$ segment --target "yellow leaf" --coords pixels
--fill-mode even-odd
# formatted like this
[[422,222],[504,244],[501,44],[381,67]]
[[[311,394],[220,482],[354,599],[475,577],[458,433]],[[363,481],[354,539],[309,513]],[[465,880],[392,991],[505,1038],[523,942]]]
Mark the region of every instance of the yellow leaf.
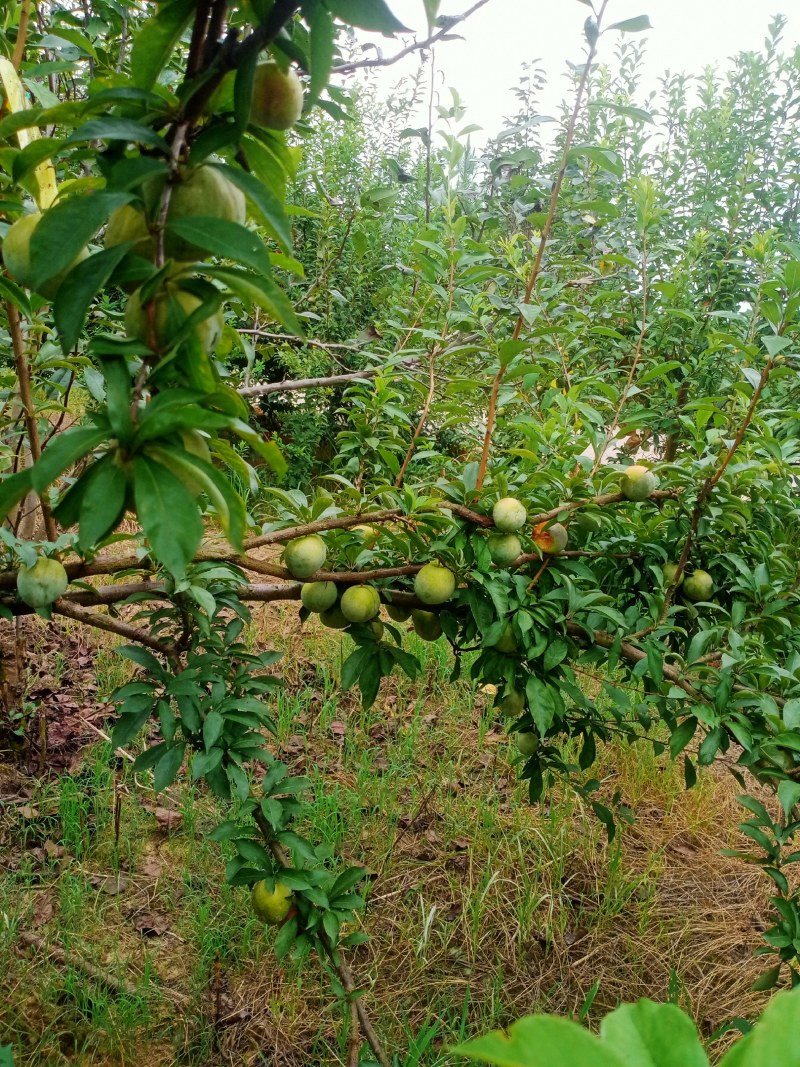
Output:
[[[24,87],[18,73],[7,59],[0,57],[0,78],[9,110],[13,113],[24,111],[27,107]],[[45,160],[34,169],[38,186],[37,205],[42,211],[51,206],[57,196],[57,183],[55,170],[50,160]],[[21,149],[40,137],[40,131],[35,126],[17,131],[17,139]]]

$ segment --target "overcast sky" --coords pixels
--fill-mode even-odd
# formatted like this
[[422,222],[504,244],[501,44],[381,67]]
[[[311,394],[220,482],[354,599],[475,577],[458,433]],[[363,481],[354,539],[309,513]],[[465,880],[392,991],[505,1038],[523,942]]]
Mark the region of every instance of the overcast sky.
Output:
[[[436,50],[437,67],[442,71],[441,86],[457,88],[468,107],[468,120],[482,125],[490,136],[499,131],[503,118],[516,110],[510,87],[515,84],[523,62],[538,59],[547,72],[549,87],[543,99],[543,112],[553,114],[566,88],[566,61],[581,62],[583,43],[582,25],[590,9],[576,0],[490,0],[487,4],[456,29],[466,39],[439,44]],[[794,48],[800,41],[800,0],[609,0],[606,23],[648,13],[654,28],[646,32],[647,56],[642,73],[647,87],[655,87],[657,77],[667,69],[697,73],[711,63],[724,70],[739,51],[760,49],[772,16],[779,11],[788,15],[783,46]],[[423,0],[387,0],[392,11],[422,38],[426,36]],[[442,0],[440,11],[451,16],[467,10],[475,0]],[[398,70],[411,69],[418,60],[411,58],[383,72],[386,85],[397,80]],[[600,60],[613,60],[614,41],[611,34],[601,42]],[[384,38],[373,37],[387,56],[397,46]]]

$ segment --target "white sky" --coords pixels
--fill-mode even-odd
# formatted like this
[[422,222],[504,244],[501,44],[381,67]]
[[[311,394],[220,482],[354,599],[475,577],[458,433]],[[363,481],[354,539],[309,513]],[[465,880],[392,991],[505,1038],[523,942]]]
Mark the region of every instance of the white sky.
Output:
[[[442,70],[442,101],[449,104],[448,86],[455,87],[468,107],[467,120],[481,125],[490,137],[500,130],[503,116],[515,113],[515,102],[511,92],[524,62],[539,58],[549,77],[541,111],[553,115],[568,85],[563,76],[568,60],[579,64],[583,55],[583,22],[591,10],[577,0],[492,0],[456,29],[466,40],[438,44],[436,51],[437,66]],[[647,13],[654,27],[642,35],[647,41],[647,57],[642,71],[644,88],[655,88],[657,77],[667,69],[699,74],[709,64],[725,69],[737,52],[760,49],[772,16],[779,11],[789,15],[782,43],[786,51],[800,43],[800,0],[609,0],[605,24]],[[427,34],[422,0],[387,0],[395,15],[422,38]],[[473,0],[442,0],[441,14],[458,15],[472,6]],[[395,81],[403,69],[412,69],[419,61],[413,57],[383,72],[387,85]],[[613,61],[616,32],[602,40],[599,59]],[[398,47],[393,41],[377,36],[371,37],[388,56]]]

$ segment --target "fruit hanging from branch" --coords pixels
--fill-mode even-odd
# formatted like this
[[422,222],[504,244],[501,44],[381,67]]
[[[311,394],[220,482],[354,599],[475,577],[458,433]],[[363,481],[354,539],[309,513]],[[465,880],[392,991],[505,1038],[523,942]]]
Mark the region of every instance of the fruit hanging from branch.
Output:
[[283,131],[290,129],[302,116],[304,97],[302,84],[294,69],[283,70],[275,61],[257,65],[254,77],[250,120],[254,125],[268,129]]
[[282,924],[287,918],[293,907],[293,891],[281,881],[276,881],[272,890],[266,880],[261,880],[253,884],[251,892],[251,901],[253,910],[257,917],[267,925],[277,926]]
[[492,511],[492,518],[497,529],[505,533],[514,533],[525,525],[527,514],[525,507],[518,499],[511,497],[505,497],[496,502]]
[[[40,213],[32,213],[23,216],[10,226],[0,247],[5,266],[14,279],[22,286],[32,289],[31,254],[31,240],[43,217]],[[88,250],[83,248],[68,267],[49,278],[38,286],[38,292],[49,300],[54,298],[68,272],[75,266],[87,258]]]
[[312,613],[319,613],[326,612],[334,606],[338,598],[338,590],[336,584],[330,581],[305,583],[301,590],[301,600],[304,607]]
[[522,545],[518,535],[511,533],[497,533],[489,535],[487,543],[492,562],[498,566],[505,567],[509,566],[518,558],[522,551]]
[[340,605],[341,611],[345,618],[351,623],[363,624],[375,618],[380,610],[380,597],[376,589],[372,586],[366,585],[360,586],[356,585],[346,589],[341,598]]
[[706,570],[697,569],[685,576],[681,589],[684,596],[692,602],[708,601],[714,591],[714,582],[712,577]]
[[626,500],[640,502],[649,498],[655,490],[657,485],[657,480],[654,474],[646,467],[642,465],[632,465],[624,472],[620,484],[620,489]]
[[[125,310],[125,328],[128,336],[149,345],[154,341],[157,351],[161,353],[169,349],[185,325],[188,318],[196,313],[203,305],[201,298],[181,287],[178,283],[170,282],[156,294],[152,301],[153,310],[152,317],[147,305],[142,304],[142,289],[136,290],[128,299]],[[221,313],[212,310],[192,327],[192,332],[206,353],[210,353],[216,348],[222,332],[223,324]]]
[[69,579],[63,565],[56,559],[40,556],[31,567],[23,567],[18,570],[16,584],[19,598],[33,608],[39,609],[49,606],[65,592],[69,584]]
[[414,593],[422,603],[432,606],[443,604],[451,599],[455,591],[456,585],[455,575],[447,568],[436,562],[425,564],[414,578]]
[[317,534],[310,534],[290,541],[284,550],[283,556],[284,564],[294,578],[301,580],[307,579],[323,567],[327,558],[327,550],[324,540]]

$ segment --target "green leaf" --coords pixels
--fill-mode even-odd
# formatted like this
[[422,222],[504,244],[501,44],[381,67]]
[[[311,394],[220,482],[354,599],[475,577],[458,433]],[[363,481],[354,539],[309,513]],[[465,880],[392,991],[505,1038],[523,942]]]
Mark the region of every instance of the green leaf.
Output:
[[237,551],[241,551],[246,524],[246,512],[244,503],[224,476],[211,464],[189,452],[170,446],[149,446],[146,452],[165,468],[180,478],[182,474],[191,481],[196,482],[200,489],[206,494],[216,510],[216,516],[231,544]]
[[291,228],[282,203],[276,195],[254,176],[240,168],[214,162],[213,165],[243,192],[260,218],[262,223],[279,245],[283,251],[290,253],[292,248]]
[[635,1004],[623,1005],[603,1019],[600,1028],[600,1035],[604,1044],[611,1047],[626,1067],[708,1067],[708,1059],[700,1042],[695,1025],[676,1005],[655,1003],[649,1000],[641,1000]]
[[179,771],[185,756],[186,742],[180,742],[167,748],[154,767],[153,772],[153,785],[156,793],[160,792],[168,787],[175,779]]
[[13,1047],[11,1044],[0,1046],[0,1067],[14,1067]]
[[146,707],[137,711],[123,712],[112,729],[112,742],[115,747],[123,747],[136,736],[148,720],[152,712],[152,703],[148,703]]
[[564,660],[568,653],[569,647],[567,641],[563,638],[557,637],[550,642],[545,650],[543,661],[545,671],[550,671],[556,666]]
[[267,275],[271,274],[271,262],[265,246],[256,233],[237,223],[220,218],[200,216],[190,216],[172,221],[167,225],[168,230],[221,258],[228,259],[244,264]]
[[335,34],[333,18],[321,0],[304,0],[302,7],[304,16],[309,26],[310,84],[306,107],[311,108],[327,84],[335,52]]
[[155,83],[160,72],[180,38],[196,8],[196,0],[173,0],[169,3],[162,4],[155,15],[151,13],[144,21],[134,40],[131,52],[131,70],[135,86],[144,89],[150,89]]
[[71,269],[60,285],[55,298],[53,312],[64,354],[69,354],[78,341],[91,303],[96,293],[103,287],[130,247],[130,243],[124,243],[94,254]]
[[185,577],[185,568],[198,549],[203,535],[203,525],[197,504],[178,478],[160,464],[142,456],[136,456],[133,461],[134,491],[137,514],[156,558],[179,580]]
[[205,776],[219,767],[224,754],[222,749],[218,748],[214,748],[206,752],[198,752],[193,756],[191,766],[191,775],[193,781]]
[[722,1059],[720,1067],[795,1067],[800,1067],[800,991],[796,989],[779,993],[772,997],[760,1020],[751,1032]]
[[777,964],[761,974],[757,980],[752,984],[751,989],[754,991],[766,991],[775,987],[780,979],[781,968],[781,964]]
[[31,471],[31,483],[35,491],[40,494],[54,481],[77,462],[107,440],[108,434],[107,430],[88,428],[76,428],[65,432],[52,439]]
[[696,731],[698,722],[694,716],[690,716],[678,725],[672,733],[669,741],[670,754],[673,759],[679,755],[692,739]]
[[508,1034],[498,1031],[458,1046],[453,1051],[457,1055],[502,1067],[625,1067],[625,1062],[601,1043],[599,1039],[569,1020],[546,1016],[529,1016],[518,1021],[510,1027]]
[[393,15],[384,0],[329,0],[328,5],[335,16],[347,24],[368,30],[389,34],[407,31],[406,27]]
[[212,749],[224,730],[225,722],[223,716],[217,710],[212,710],[207,714],[203,724],[203,740],[207,750]]
[[800,800],[800,783],[789,780],[784,780],[779,783],[777,790],[778,798],[788,820],[792,811]]
[[27,469],[15,474],[5,476],[0,483],[0,519],[4,519],[9,513],[26,495],[32,488],[31,470]]
[[91,466],[81,479],[84,486],[80,502],[78,546],[82,552],[88,551],[113,531],[123,514],[128,486],[127,478],[111,454],[107,454]]
[[640,15],[609,25],[604,32],[615,30],[622,32],[633,33],[640,32],[653,28],[648,15]]
[[231,425],[230,429],[255,450],[271,467],[280,478],[287,472],[288,465],[279,447],[274,441],[266,439],[247,424],[236,419]]
[[782,709],[782,715],[783,721],[787,729],[794,730],[800,728],[800,698],[791,698],[786,701]]
[[59,201],[43,214],[33,232],[30,244],[30,287],[36,290],[49,279],[71,267],[76,258],[116,208],[129,201],[128,194],[95,191],[87,194],[77,195]]
[[167,142],[150,128],[134,121],[120,118],[105,117],[100,119],[90,120],[78,128],[66,141],[67,145],[84,141],[103,140],[117,140],[133,144],[142,144],[159,149],[167,154],[169,150]]
[[215,267],[207,272],[226,283],[229,289],[243,300],[246,304],[260,307],[273,319],[297,336],[303,336],[303,329],[291,303],[283,290],[269,277],[248,273],[231,268]]

